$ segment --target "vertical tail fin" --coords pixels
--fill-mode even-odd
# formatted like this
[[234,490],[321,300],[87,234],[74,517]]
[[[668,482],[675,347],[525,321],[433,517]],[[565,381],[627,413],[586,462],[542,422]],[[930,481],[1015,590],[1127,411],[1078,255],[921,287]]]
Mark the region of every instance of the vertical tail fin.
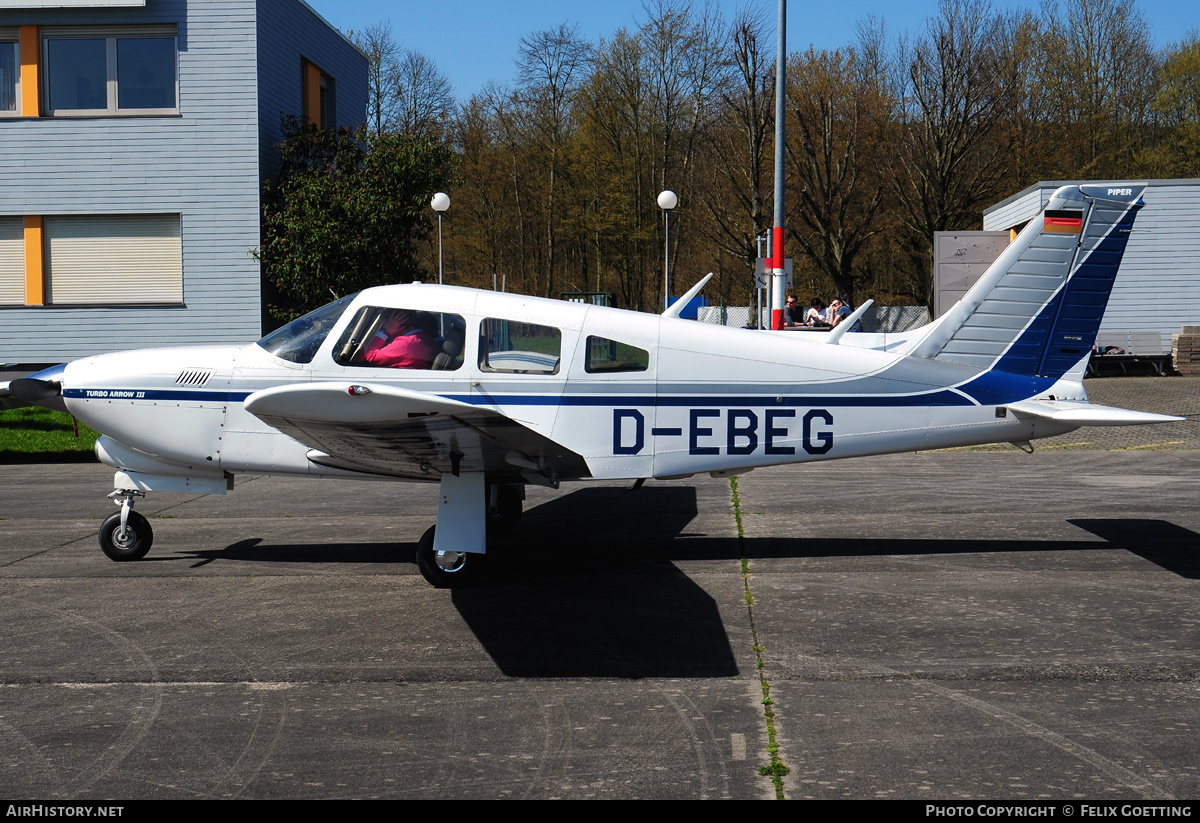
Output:
[[1021,375],[1059,379],[1091,351],[1113,285],[1146,184],[1100,184],[1062,187],[1053,193],[1041,214],[1032,220],[958,304],[936,322],[930,333],[912,354]]

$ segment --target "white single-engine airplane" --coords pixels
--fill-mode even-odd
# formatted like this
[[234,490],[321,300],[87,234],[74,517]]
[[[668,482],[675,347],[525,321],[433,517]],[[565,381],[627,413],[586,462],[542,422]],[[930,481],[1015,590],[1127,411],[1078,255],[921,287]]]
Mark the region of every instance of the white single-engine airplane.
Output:
[[[101,525],[100,545],[112,560],[140,560],[152,545],[150,524],[130,507],[147,490],[225,494],[240,473],[439,481],[438,519],[420,540],[417,558],[421,573],[435,586],[451,586],[477,573],[489,529],[507,529],[519,518],[525,483],[555,487],[570,480],[678,478],[704,472],[723,477],[763,466],[999,442],[1022,444],[1085,426],[1168,422],[1179,418],[1092,405],[1081,380],[1144,190],[1143,184],[1062,186],[957,306],[931,324],[899,334],[845,333],[857,316],[827,334],[766,333],[697,323],[676,317],[704,280],[660,316],[589,305],[421,283],[372,288],[336,301],[248,345],[153,349],[88,357],[0,386],[8,400],[62,408],[103,434],[95,448],[100,461],[117,468],[112,498],[121,508]],[[421,318],[437,357],[420,369],[379,366],[363,360],[369,349],[387,340],[400,313]]]

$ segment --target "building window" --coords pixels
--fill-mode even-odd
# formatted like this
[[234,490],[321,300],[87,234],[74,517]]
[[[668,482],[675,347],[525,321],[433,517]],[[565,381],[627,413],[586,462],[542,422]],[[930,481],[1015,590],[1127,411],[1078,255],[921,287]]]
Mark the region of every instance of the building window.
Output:
[[335,79],[307,60],[302,59],[302,109],[305,120],[321,129],[336,128]]
[[118,38],[116,42],[117,90],[117,110],[138,109],[176,109],[176,47],[174,38]]
[[25,263],[24,240],[24,216],[0,216],[0,305],[25,305]]
[[335,84],[333,78],[322,72],[320,90],[320,129],[334,128],[336,124],[335,101]]
[[14,39],[10,41],[0,33],[0,117],[18,115],[19,85],[20,70],[19,45]]
[[50,305],[95,305],[180,304],[183,300],[182,277],[181,223],[179,214],[136,215],[47,216],[44,220],[46,303]]
[[66,110],[87,111],[107,111],[109,107],[107,99],[107,45],[105,39],[91,40],[47,40],[45,50],[49,91],[48,108],[56,114]]
[[43,51],[45,62],[46,109],[53,115],[148,114],[172,114],[177,112],[177,55],[176,38],[157,27],[138,33],[137,29],[113,29],[91,28],[57,31],[51,28],[43,29]]

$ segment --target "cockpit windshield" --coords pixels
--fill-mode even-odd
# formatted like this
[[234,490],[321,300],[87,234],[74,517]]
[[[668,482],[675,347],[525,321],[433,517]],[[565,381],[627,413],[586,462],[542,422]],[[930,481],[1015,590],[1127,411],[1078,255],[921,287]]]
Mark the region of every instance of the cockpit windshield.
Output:
[[258,345],[278,357],[296,363],[309,364],[333,327],[357,295],[356,293],[342,298],[310,313],[278,329],[259,340]]

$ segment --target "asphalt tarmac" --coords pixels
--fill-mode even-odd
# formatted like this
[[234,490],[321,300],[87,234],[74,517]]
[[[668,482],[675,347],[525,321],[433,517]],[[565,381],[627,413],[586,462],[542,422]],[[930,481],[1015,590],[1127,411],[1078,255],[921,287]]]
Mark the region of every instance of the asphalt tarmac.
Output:
[[[488,582],[472,590],[434,590],[417,574],[413,552],[436,510],[435,486],[245,477],[227,497],[155,494],[137,504],[155,527],[155,547],[141,563],[113,563],[100,554],[95,531],[110,511],[111,469],[93,464],[0,465],[0,796],[40,800],[182,798],[772,798],[777,789],[758,769],[770,763],[763,683],[769,691],[787,798],[1193,799],[1200,796],[1200,421],[1040,443],[1032,456],[1009,448],[900,455],[751,472],[732,483],[707,476],[629,489],[607,482],[531,490],[517,539],[497,548]],[[1139,408],[1194,413],[1200,381],[1157,377],[1158,383],[1114,382]],[[1088,381],[1095,400],[1111,402],[1099,381]]]

